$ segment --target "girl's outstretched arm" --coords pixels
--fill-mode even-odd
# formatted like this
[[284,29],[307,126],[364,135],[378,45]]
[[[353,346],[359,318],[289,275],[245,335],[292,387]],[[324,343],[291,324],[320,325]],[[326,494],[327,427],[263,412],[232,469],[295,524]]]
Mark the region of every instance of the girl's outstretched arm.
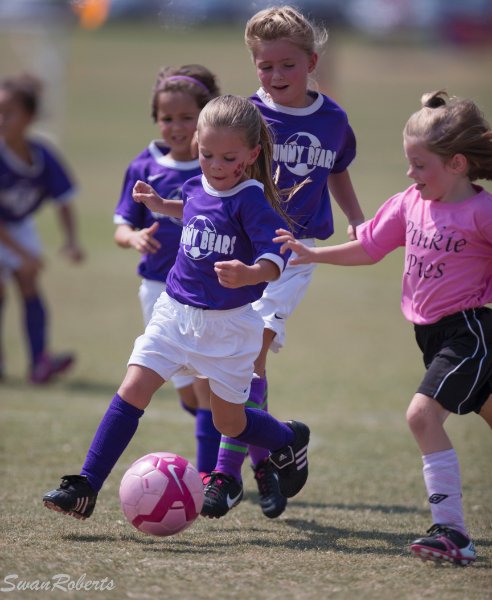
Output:
[[183,213],[183,200],[177,200],[165,199],[158,195],[154,188],[147,183],[140,180],[134,184],[132,195],[135,202],[144,204],[150,211],[159,213],[171,217],[182,219]]
[[361,243],[357,240],[334,246],[311,248],[307,247],[294,237],[291,232],[279,228],[276,232],[278,236],[273,239],[274,242],[282,244],[281,249],[281,254],[289,249],[297,255],[288,260],[291,265],[314,263],[322,263],[345,266],[371,265],[377,262],[368,255]]

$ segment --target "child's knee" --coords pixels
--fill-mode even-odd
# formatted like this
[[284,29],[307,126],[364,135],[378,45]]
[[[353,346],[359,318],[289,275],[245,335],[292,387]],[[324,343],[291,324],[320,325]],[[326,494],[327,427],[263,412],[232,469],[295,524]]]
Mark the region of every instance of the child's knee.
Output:
[[406,412],[406,420],[410,429],[413,433],[417,433],[425,428],[427,421],[427,413],[426,404],[420,394],[416,394],[413,398]]
[[244,430],[244,426],[238,424],[237,420],[229,419],[222,417],[224,416],[218,417],[214,416],[213,420],[215,428],[224,436],[233,438],[239,436],[242,432]]
[[156,373],[151,370],[134,365],[130,365],[126,375],[117,393],[128,403],[140,409],[145,409],[151,401],[153,395],[165,381]]
[[425,395],[417,393],[413,398],[407,410],[406,417],[407,424],[414,435],[425,432],[429,427],[433,427],[435,423],[441,423],[442,420],[440,414],[443,411],[437,401]]

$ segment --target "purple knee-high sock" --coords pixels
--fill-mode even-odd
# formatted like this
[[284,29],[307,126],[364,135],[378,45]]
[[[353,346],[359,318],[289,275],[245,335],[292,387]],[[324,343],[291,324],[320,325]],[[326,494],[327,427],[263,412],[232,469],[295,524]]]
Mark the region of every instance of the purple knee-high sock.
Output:
[[34,296],[25,299],[24,305],[25,317],[25,328],[28,340],[30,353],[31,365],[34,365],[44,353],[46,345],[47,313],[43,302],[40,296]]
[[[237,481],[242,482],[241,469],[247,453],[251,450],[246,443],[237,441],[237,438],[230,438],[222,435],[216,466],[214,470],[233,476]],[[263,408],[266,385],[266,379],[256,377],[252,380],[249,398],[245,407]],[[255,449],[258,454],[261,452],[268,456],[268,451],[261,449]]]
[[92,441],[80,474],[86,476],[90,485],[94,491],[98,492],[135,433],[137,429],[139,419],[145,412],[125,401],[116,393],[100,424]]
[[[256,402],[258,408],[260,408],[266,412],[268,412],[268,385],[266,377],[252,380],[252,392],[250,395],[250,401]],[[249,446],[248,448],[250,460],[253,467],[255,467],[260,463],[269,457],[269,452],[264,448],[256,446]],[[252,403],[251,408],[255,407]],[[248,402],[246,406],[250,406]],[[253,388],[253,383],[254,385],[254,391]]]
[[213,424],[212,414],[211,410],[203,409],[198,408],[196,412],[195,431],[195,435],[197,442],[197,468],[200,473],[210,473],[215,468],[217,460],[221,436]]
[[246,408],[245,411],[247,421],[246,426],[242,433],[234,439],[248,444],[266,448],[272,453],[291,443],[294,438],[294,433],[290,427],[285,423],[279,421],[274,417],[268,413],[262,410],[250,408]]
[[185,404],[181,398],[180,401],[181,408],[190,414],[195,417],[197,416],[197,411],[198,409],[193,408]]

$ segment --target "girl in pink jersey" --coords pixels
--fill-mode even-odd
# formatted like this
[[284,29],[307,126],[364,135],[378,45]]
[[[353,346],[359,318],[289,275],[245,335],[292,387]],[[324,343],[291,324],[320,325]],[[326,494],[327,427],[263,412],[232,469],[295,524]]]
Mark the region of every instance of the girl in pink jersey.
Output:
[[407,421],[422,454],[424,479],[434,523],[425,536],[417,539],[410,545],[410,551],[424,560],[445,561],[466,565],[476,560],[476,552],[465,525],[461,497],[461,481],[457,456],[443,425],[450,412],[461,415],[475,410],[492,428],[492,310],[486,307],[492,300],[492,195],[472,182],[478,179],[492,179],[492,130],[473,101],[454,98],[446,100],[446,92],[438,91],[423,96],[421,109],[410,117],[404,129],[404,149],[409,165],[408,176],[415,181],[414,185],[389,199],[370,220],[358,227],[356,241],[326,248],[306,248],[285,230],[279,230],[275,241],[283,244],[282,251],[289,249],[297,253],[294,264],[321,263],[352,266],[373,264],[398,247],[405,246],[405,254],[401,306],[405,317],[414,324],[417,342],[423,354],[426,373],[407,410]]

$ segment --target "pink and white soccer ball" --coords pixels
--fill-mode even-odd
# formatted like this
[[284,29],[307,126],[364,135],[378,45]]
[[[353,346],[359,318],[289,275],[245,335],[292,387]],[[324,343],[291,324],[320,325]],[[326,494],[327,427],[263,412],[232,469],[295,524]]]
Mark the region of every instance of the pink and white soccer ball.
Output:
[[194,466],[186,459],[176,454],[164,452],[154,452],[143,457],[134,462],[125,473],[120,484],[119,494],[122,511],[129,522],[139,530],[145,533],[158,536],[168,536],[173,535],[189,527],[198,516],[202,508],[204,497],[204,488],[200,475]]

